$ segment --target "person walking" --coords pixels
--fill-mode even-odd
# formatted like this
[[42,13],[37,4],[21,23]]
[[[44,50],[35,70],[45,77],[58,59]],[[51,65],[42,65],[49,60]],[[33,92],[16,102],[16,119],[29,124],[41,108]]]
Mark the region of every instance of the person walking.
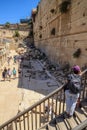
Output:
[[10,65],[10,58],[9,56],[7,60],[8,66]]
[[77,101],[79,97],[81,89],[81,78],[82,74],[86,72],[87,70],[87,69],[82,72],[81,71],[80,67],[77,65],[76,65],[72,68],[73,72],[74,73],[69,74],[67,77],[67,82],[64,89],[65,93],[65,97],[66,107],[66,111],[64,115],[64,118],[68,117],[68,118],[76,115],[75,114],[74,112],[76,107]]
[[5,80],[7,77],[7,68],[5,67],[2,73],[2,77],[4,81],[5,81]]
[[5,71],[3,69],[2,73],[2,77],[5,82]]
[[16,62],[16,56],[12,57],[14,58],[14,65]]
[[11,80],[11,78],[12,72],[10,68],[8,68],[7,73],[9,80],[10,82]]
[[7,68],[5,66],[4,70],[5,74],[5,78],[7,78]]
[[13,75],[14,80],[16,77],[16,71],[15,66],[12,71]]

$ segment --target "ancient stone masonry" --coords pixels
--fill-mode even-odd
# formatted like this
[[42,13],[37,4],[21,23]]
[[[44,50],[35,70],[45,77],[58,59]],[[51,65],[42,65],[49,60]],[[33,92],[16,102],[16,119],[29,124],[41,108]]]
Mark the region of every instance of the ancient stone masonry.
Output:
[[[45,0],[41,0],[38,5],[37,8],[37,10],[34,18],[33,25],[34,38],[35,46],[40,49],[49,57],[52,62],[57,63],[61,63],[68,62],[68,60],[71,65],[76,64],[78,64],[82,66],[87,63],[87,58],[86,60],[87,54],[87,0]],[[73,55],[79,48],[81,51],[79,57],[73,57]]]
[[9,28],[7,28],[3,25],[0,25],[0,66],[4,65],[5,61],[6,61],[9,54],[10,50],[17,50],[17,48],[19,44],[19,43],[23,42],[23,39],[28,36],[29,30],[29,29],[25,31],[25,29],[23,32],[23,28],[27,26],[23,25],[23,27],[20,23],[20,28],[22,28],[18,30],[18,32],[20,36],[21,37],[14,36],[16,32],[17,28],[16,29],[16,24],[12,25],[11,24]]

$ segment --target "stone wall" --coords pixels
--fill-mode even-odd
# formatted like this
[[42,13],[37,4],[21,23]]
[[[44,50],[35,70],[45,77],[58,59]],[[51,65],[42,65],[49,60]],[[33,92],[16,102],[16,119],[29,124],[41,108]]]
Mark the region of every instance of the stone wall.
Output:
[[[60,7],[61,3],[65,0],[41,0],[39,4],[38,5],[37,12],[35,16],[35,21],[33,21],[34,29],[34,40],[36,47],[41,49],[44,53],[45,52],[52,62],[57,63],[63,63],[67,61],[72,65],[73,64],[78,64],[82,66],[87,63],[86,59],[87,55],[87,0],[71,0],[71,4],[69,4],[68,9],[69,10],[65,13],[63,13],[60,11]],[[74,58],[73,55],[80,47],[81,53],[81,54],[78,58]]]
[[[23,39],[26,38],[28,36],[29,30],[28,31],[18,31],[20,35],[20,37],[17,38],[17,37],[13,37],[15,33],[15,30],[9,30],[9,29],[0,29],[0,42],[3,43],[3,41],[5,42],[5,41],[11,44],[9,44],[10,47],[9,48],[10,50],[14,50],[17,49],[19,43],[23,42]],[[4,40],[3,40],[4,39]]]
[[[17,50],[18,46],[18,44],[23,42],[23,39],[27,37],[29,32],[29,30],[27,31],[18,31],[20,35],[21,36],[17,38],[13,37],[15,33],[15,30],[3,29],[3,25],[2,28],[0,30],[0,66],[2,66],[5,62],[6,61],[9,54],[9,51],[12,50]],[[17,39],[17,43],[16,41]]]
[[2,67],[6,61],[9,54],[9,46],[5,45],[4,45],[0,43],[0,70],[1,72]]
[[[15,33],[15,30],[4,29],[0,29],[0,39],[1,37],[6,38],[12,38]],[[18,33],[19,31],[20,36],[26,37],[28,35],[29,31],[20,31],[19,29]]]

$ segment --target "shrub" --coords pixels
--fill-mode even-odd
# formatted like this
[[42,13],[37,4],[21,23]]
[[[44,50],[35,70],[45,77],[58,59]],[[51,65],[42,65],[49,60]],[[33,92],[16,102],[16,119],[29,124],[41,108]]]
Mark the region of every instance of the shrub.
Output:
[[14,36],[15,37],[19,37],[20,35],[18,31],[19,30],[16,30]]
[[62,13],[66,13],[68,11],[69,7],[69,6],[71,2],[66,0],[67,1],[63,1],[60,6],[60,12]]
[[6,22],[5,27],[8,28],[10,27],[10,23],[8,22]]

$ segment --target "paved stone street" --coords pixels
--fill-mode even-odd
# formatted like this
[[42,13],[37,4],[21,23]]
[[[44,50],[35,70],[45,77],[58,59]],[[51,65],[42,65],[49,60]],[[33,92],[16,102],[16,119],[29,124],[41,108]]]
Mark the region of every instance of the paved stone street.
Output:
[[[7,81],[2,81],[2,76],[0,73],[0,80],[1,78],[0,85],[0,124],[4,123],[5,122],[16,115],[19,112],[17,111],[22,111],[30,106],[39,100],[44,97],[49,93],[53,91],[54,89],[58,88],[58,85],[55,79],[56,78],[50,77],[52,76],[48,73],[50,72],[44,73],[43,74],[43,70],[41,65],[39,61],[37,60],[32,60],[30,61],[24,60],[23,65],[29,65],[29,63],[31,63],[32,69],[32,73],[28,72],[29,70],[29,68],[23,67],[22,69],[22,73],[19,78],[18,73],[16,79],[11,78],[11,81],[5,80]],[[11,60],[11,62],[9,66],[8,66],[6,61],[5,65],[1,68],[3,69],[5,67],[13,69],[14,66],[18,72],[19,63],[13,64],[13,60]],[[13,50],[10,54],[11,57],[12,55],[12,57],[17,54]]]

